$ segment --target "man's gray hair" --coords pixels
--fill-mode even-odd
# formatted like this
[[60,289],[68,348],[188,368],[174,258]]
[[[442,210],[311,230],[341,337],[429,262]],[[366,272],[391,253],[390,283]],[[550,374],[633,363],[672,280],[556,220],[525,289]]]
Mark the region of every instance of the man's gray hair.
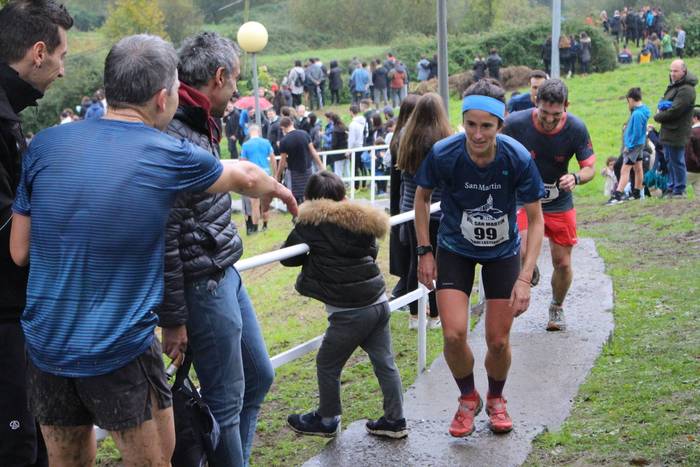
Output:
[[173,46],[158,36],[139,34],[125,37],[115,44],[105,59],[104,81],[106,98],[110,106],[117,108],[142,105],[152,98],[159,90],[166,89],[169,94],[177,78],[177,55]]
[[214,77],[218,68],[223,67],[228,75],[230,76],[238,65],[239,49],[233,41],[214,32],[203,32],[184,39],[178,52],[179,58],[178,72],[179,71],[179,80],[195,88],[205,85],[210,79]]

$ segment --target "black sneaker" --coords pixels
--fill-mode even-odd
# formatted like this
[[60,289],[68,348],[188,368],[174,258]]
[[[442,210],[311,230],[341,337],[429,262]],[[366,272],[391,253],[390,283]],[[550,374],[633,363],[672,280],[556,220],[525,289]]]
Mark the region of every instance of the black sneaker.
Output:
[[637,189],[633,189],[632,192],[632,198],[630,199],[639,200],[641,199],[641,190]]
[[405,438],[408,434],[405,418],[394,421],[390,421],[383,417],[375,421],[369,420],[366,424],[367,432],[373,435],[397,439]]
[[340,419],[331,425],[327,425],[322,422],[322,417],[315,411],[304,414],[293,414],[287,417],[288,425],[296,432],[300,434],[327,437],[334,437],[340,432]]

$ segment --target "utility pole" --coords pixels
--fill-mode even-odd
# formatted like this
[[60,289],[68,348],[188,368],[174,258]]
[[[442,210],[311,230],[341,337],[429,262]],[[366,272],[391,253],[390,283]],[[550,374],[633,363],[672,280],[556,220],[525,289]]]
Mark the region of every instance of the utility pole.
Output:
[[447,47],[447,9],[446,0],[438,0],[437,5],[438,54],[438,89],[443,101],[445,110],[449,115],[449,97],[448,74],[448,69],[447,62],[448,58]]
[[551,67],[550,78],[560,78],[559,44],[559,40],[561,33],[561,0],[552,0],[552,26],[551,61]]

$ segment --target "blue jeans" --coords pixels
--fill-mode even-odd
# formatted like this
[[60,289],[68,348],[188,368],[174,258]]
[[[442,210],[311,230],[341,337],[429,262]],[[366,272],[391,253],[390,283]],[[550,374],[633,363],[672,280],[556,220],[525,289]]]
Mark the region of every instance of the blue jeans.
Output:
[[668,189],[675,194],[681,194],[685,193],[687,172],[686,173],[685,154],[685,146],[664,146],[664,153],[668,161],[669,180]]
[[200,382],[202,395],[221,427],[221,436],[214,461],[217,466],[244,466],[248,464],[253,442],[259,409],[272,383],[274,374],[252,303],[242,283],[240,275],[234,267],[229,267],[219,279],[205,278],[186,285],[185,291],[189,314],[187,326],[189,346],[193,354],[193,364]]

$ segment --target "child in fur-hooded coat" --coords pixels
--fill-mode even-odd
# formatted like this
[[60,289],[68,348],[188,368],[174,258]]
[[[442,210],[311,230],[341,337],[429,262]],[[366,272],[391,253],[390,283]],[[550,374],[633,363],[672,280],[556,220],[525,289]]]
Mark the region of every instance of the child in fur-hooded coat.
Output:
[[333,436],[339,431],[341,410],[340,397],[340,374],[345,363],[357,347],[363,348],[369,355],[384,395],[384,417],[367,423],[367,430],[372,434],[400,439],[408,434],[403,413],[403,394],[400,376],[392,354],[389,322],[390,314],[384,280],[376,261],[378,251],[377,240],[385,235],[389,228],[388,215],[374,208],[345,199],[345,188],[341,179],[333,173],[323,171],[311,176],[306,188],[305,201],[300,207],[295,227],[286,240],[284,247],[306,242],[310,248],[310,252],[282,261],[285,266],[303,266],[296,282],[296,289],[300,294],[317,299],[325,304],[329,323],[316,359],[320,402],[318,410],[305,414],[293,414],[288,417],[288,424],[298,433]]

